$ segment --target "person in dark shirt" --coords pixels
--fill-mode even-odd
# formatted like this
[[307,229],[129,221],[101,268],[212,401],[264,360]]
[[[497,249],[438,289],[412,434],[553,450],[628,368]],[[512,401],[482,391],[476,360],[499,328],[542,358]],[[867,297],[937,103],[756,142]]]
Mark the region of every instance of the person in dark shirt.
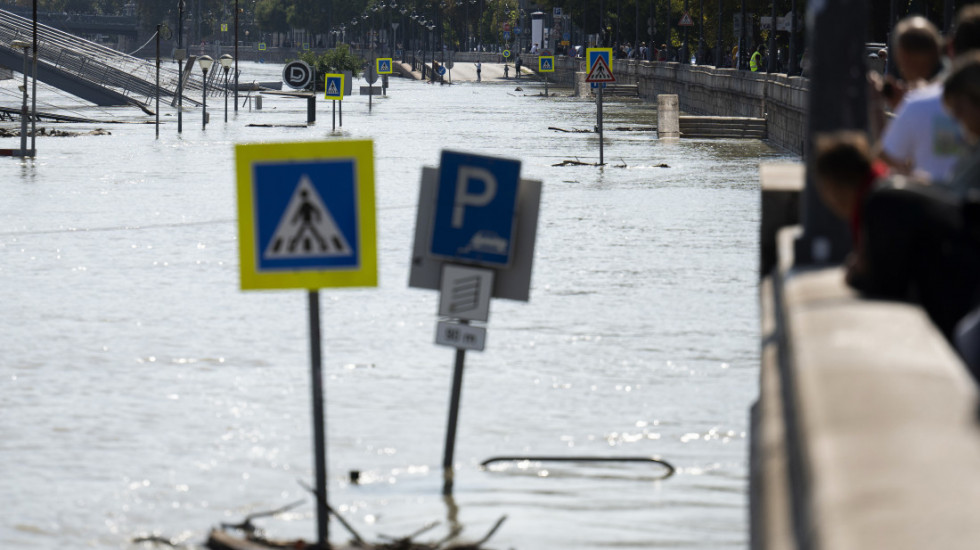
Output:
[[860,132],[841,132],[817,136],[814,169],[819,194],[831,210],[851,226],[854,249],[848,262],[847,283],[872,298],[908,301],[920,304],[943,334],[951,341],[958,322],[976,306],[980,284],[980,246],[967,227],[962,201],[948,191],[901,176],[885,176],[886,170],[872,162],[866,137]]

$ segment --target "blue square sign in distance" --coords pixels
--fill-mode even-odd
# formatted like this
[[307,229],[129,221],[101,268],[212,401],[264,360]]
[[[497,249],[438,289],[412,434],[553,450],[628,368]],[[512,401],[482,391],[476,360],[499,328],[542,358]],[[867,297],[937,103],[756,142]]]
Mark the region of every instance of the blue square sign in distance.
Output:
[[262,206],[256,211],[257,267],[258,272],[301,270],[305,268],[354,269],[359,267],[359,241],[357,217],[358,208],[354,158],[317,161],[257,163],[253,165],[253,189],[254,203]]
[[496,267],[507,267],[512,259],[520,170],[520,162],[515,160],[443,151],[441,159],[430,252],[434,256]]

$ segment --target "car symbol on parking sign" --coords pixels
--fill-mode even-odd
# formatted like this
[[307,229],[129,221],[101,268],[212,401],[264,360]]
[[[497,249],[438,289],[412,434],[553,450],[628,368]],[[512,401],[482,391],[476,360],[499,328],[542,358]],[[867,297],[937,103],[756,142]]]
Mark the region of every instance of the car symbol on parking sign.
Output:
[[434,256],[504,268],[510,264],[513,248],[520,167],[520,161],[444,151],[442,155],[430,253]]

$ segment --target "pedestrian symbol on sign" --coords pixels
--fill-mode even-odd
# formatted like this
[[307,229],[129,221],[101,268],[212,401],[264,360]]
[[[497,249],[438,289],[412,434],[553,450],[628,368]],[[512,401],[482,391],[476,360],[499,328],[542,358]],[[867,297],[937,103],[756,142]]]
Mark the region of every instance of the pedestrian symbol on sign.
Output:
[[327,207],[312,185],[309,176],[304,174],[301,178],[279,223],[263,254],[263,259],[310,258],[340,256],[351,256],[353,252]]
[[345,83],[343,74],[327,74],[325,77],[325,92],[324,99],[343,100]]

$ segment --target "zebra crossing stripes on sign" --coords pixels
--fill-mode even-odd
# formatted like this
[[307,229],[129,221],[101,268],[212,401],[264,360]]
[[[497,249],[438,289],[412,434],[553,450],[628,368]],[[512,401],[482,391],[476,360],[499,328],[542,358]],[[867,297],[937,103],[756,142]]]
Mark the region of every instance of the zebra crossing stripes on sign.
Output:
[[263,254],[263,258],[268,260],[292,258],[318,258],[352,256],[353,250],[340,230],[332,214],[312,184],[308,175],[303,174],[279,223]]
[[325,92],[324,99],[343,100],[345,91],[345,74],[325,74]]
[[590,71],[585,82],[596,83],[615,82],[615,79],[607,63],[603,57],[597,57],[595,64]]

